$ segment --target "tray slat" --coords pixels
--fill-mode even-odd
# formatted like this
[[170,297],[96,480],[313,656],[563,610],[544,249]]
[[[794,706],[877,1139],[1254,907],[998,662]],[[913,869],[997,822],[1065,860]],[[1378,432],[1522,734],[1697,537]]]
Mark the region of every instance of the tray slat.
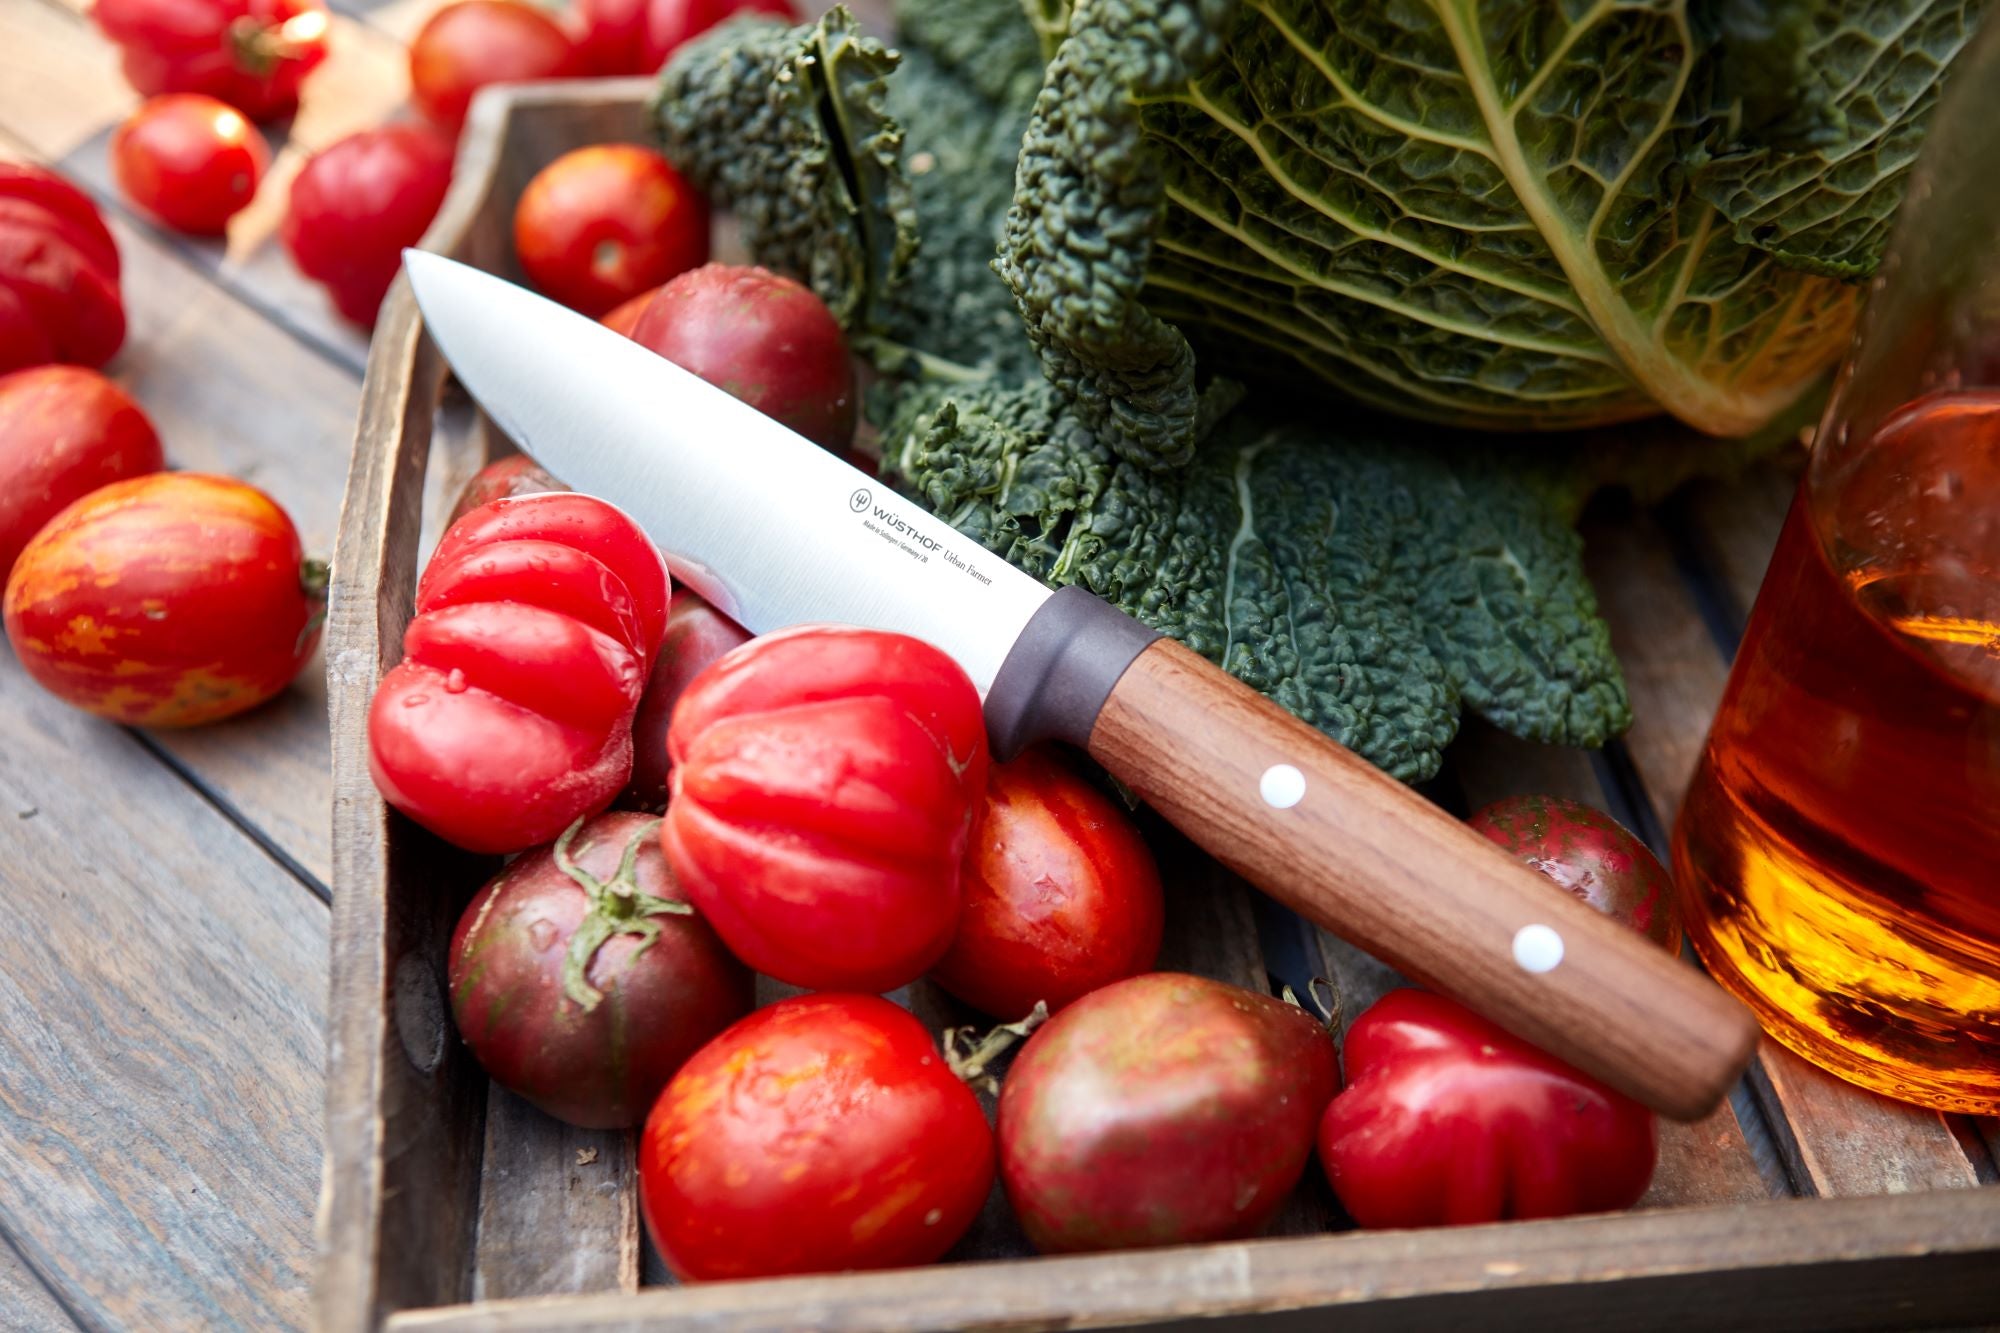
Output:
[[628,1130],[585,1130],[556,1121],[497,1085],[489,1085],[472,1295],[474,1300],[611,1291],[633,1292],[640,1286],[641,1245],[636,1188],[636,1132]]

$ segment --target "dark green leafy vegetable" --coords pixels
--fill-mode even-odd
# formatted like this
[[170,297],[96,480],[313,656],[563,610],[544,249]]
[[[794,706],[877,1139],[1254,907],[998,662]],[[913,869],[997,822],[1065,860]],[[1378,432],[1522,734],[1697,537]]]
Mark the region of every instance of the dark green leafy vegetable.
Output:
[[[1522,101],[1520,145],[1558,133],[1530,114],[1540,88],[1558,85],[1577,107],[1650,89],[1662,114],[1600,125],[1581,112],[1567,127],[1574,156],[1551,189],[1555,218],[1575,218],[1593,193],[1593,231],[1573,230],[1598,292],[1620,302],[1676,373],[1762,430],[1752,440],[1703,447],[1685,426],[1666,421],[1581,433],[1562,441],[1499,442],[1343,409],[1332,413],[1269,381],[1273,367],[1301,361],[1354,396],[1454,420],[1579,421],[1654,412],[1664,400],[1600,335],[1579,288],[1491,156],[1495,142],[1476,116],[1475,81],[1426,26],[1447,23],[1429,2],[1346,11],[1345,0],[1096,0],[1081,10],[1003,0],[904,0],[900,55],[855,35],[838,10],[817,28],[745,27],[711,37],[667,69],[661,116],[671,157],[740,215],[757,258],[807,278],[846,319],[882,375],[871,400],[886,475],[936,513],[1051,584],[1080,583],[1182,641],[1405,779],[1434,773],[1463,707],[1527,737],[1598,744],[1630,719],[1620,674],[1570,530],[1583,499],[1600,484],[1629,484],[1646,495],[1735,463],[1793,432],[1804,416],[1790,403],[1824,374],[1855,294],[1841,283],[1780,267],[1753,219],[1738,226],[1693,197],[1756,151],[1767,163],[1838,151],[1855,122],[1852,88],[1808,98],[1803,73],[1788,123],[1772,103],[1744,97],[1722,57],[1725,19],[1752,50],[1750,0],[1546,6],[1461,3],[1498,56],[1486,74]],[[1791,234],[1824,267],[1867,264],[1867,221],[1895,196],[1895,170]],[[1212,202],[1241,232],[1274,220],[1276,249],[1311,261],[1289,270],[1238,243],[1223,244],[1187,199]],[[1813,72],[1811,23],[1767,24],[1765,64]],[[906,263],[826,264],[820,252],[876,253],[858,238],[910,232],[915,254]],[[1332,55],[1354,62],[1371,42],[1374,70],[1347,93],[1328,93]],[[1356,373],[1363,361],[1393,361],[1422,403]],[[874,143],[899,145],[858,170],[841,126],[860,124]],[[1370,235],[1341,231],[1327,201],[1377,208]],[[1240,381],[1198,376],[1187,328],[1202,358],[1253,372]],[[1262,159],[1302,173],[1316,161],[1309,202]],[[1488,133],[1486,155],[1433,141]],[[1219,130],[1219,115],[1260,126],[1249,139]],[[1717,127],[1764,115],[1756,140]],[[1665,34],[1693,34],[1685,49],[1654,50]],[[1044,41],[1068,32],[1045,73]],[[828,78],[821,61],[870,73]],[[1590,169],[1626,172],[1609,191]]]

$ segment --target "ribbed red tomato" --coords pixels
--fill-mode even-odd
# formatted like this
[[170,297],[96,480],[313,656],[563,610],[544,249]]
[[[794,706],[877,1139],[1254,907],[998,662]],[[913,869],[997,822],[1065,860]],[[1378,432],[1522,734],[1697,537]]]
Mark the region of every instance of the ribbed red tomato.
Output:
[[160,443],[149,418],[116,384],[94,370],[49,364],[0,376],[0,587],[4,584],[20,551],[42,526],[72,502],[111,482],[158,471],[165,465]]
[[643,311],[630,337],[829,450],[844,451],[852,443],[858,397],[844,332],[823,302],[804,285],[759,267],[709,263],[670,280]]
[[797,13],[788,0],[578,0],[571,8],[573,32],[592,72],[602,75],[633,75],[657,73],[668,56],[686,40],[739,13],[761,13],[796,22]]
[[461,491],[447,520],[447,527],[474,510],[500,498],[564,490],[568,489],[526,455],[514,454],[487,464],[469,480]]
[[1001,1091],[998,1124],[1003,1184],[1029,1238],[1042,1252],[1074,1252],[1215,1241],[1255,1235],[1271,1220],[1299,1179],[1311,1155],[1315,1127],[1337,1084],[1334,1043],[1324,1027],[1295,1006],[1214,980],[1178,973],[1153,973],[1108,985],[1077,1001],[1036,1030],[1008,1072]]
[[1343,1052],[1348,1085],[1327,1108],[1317,1135],[1321,1163],[1344,1208],[1364,1227],[1414,1227],[1556,1216],[1629,1207],[1645,1192],[1656,1162],[1655,1121],[1645,1107],[1603,1086],[1444,996],[1404,988],[1385,995],[1351,1026]]
[[829,993],[785,999],[733,1025],[690,1059],[668,1085],[647,1121],[640,1147],[640,1200],[648,1229],[668,1266],[682,1279],[726,1279],[909,1266],[937,1260],[968,1228],[986,1200],[995,1171],[992,1135],[974,1094],[950,1071],[927,1031],[910,1014],[875,996]]
[[1053,1012],[1098,987],[1151,970],[1161,945],[1164,917],[1162,890],[1153,857],[1129,817],[1051,748],[1038,747],[990,770],[985,798],[975,819],[962,879],[964,905],[952,947],[930,974],[941,987],[983,1011],[1007,1021],[1024,1018],[1040,1000]]
[[634,758],[631,780],[622,801],[639,809],[664,811],[670,796],[668,734],[675,706],[695,678],[716,660],[750,640],[751,635],[687,587],[674,588],[668,629],[634,720]]
[[626,337],[631,337],[638,320],[660,288],[656,286],[641,292],[624,301],[598,318],[601,324]]
[[980,697],[961,667],[938,649],[908,636],[850,627],[802,626],[758,638],[713,663],[683,693],[670,726],[671,797],[662,837],[678,879],[732,950],[760,972],[803,987],[883,992],[916,979],[945,953],[960,914],[960,872],[973,805],[983,790],[988,759]]
[[400,269],[402,249],[417,245],[441,206],[451,179],[453,151],[450,141],[432,129],[416,125],[393,125],[346,136],[313,157],[294,179],[281,237],[301,272],[325,286],[336,309],[344,318],[365,327],[373,324],[384,296]]
[[0,161],[0,372],[52,361],[99,367],[122,345],[126,326],[119,285],[120,259],[112,237],[91,199],[56,173],[34,165]]
[[139,94],[196,93],[218,98],[258,122],[281,119],[297,109],[301,81],[327,57],[329,20],[323,0],[96,0],[90,12],[101,31],[120,47],[125,77]]
[[564,154],[532,177],[517,203],[513,224],[517,256],[532,285],[553,299],[594,317],[708,260],[709,218],[706,203],[660,153],[636,144],[590,145]]
[[199,94],[168,94],[149,99],[113,132],[110,148],[112,172],[122,192],[138,207],[173,228],[195,234],[220,234],[233,216],[249,204],[269,163],[269,152],[260,133],[240,112],[217,99]]
[[450,998],[457,1029],[491,1078],[557,1118],[593,1129],[635,1126],[644,1119],[663,1087],[691,1054],[753,1007],[753,976],[687,906],[658,846],[657,817],[613,811],[568,829],[556,844],[523,854],[476,894],[454,929],[449,956]]
[[474,93],[488,85],[582,76],[588,72],[571,38],[544,10],[516,0],[456,0],[435,12],[412,39],[408,53],[412,103],[430,122],[455,135],[462,126]]
[[377,786],[391,806],[468,851],[509,852],[552,841],[575,820],[604,809],[630,777],[632,716],[666,623],[669,579],[658,551],[628,515],[601,501],[570,491],[500,499],[460,519],[446,533],[418,585],[414,617],[404,635],[404,660],[382,678],[369,712],[370,767]]
[[24,667],[44,687],[78,708],[126,724],[154,727],[193,726],[239,713],[276,695],[294,679],[315,650],[324,613],[325,569],[305,562],[297,532],[286,513],[262,491],[232,478],[161,471],[100,487],[63,510],[27,544],[7,581],[4,612],[7,633]]

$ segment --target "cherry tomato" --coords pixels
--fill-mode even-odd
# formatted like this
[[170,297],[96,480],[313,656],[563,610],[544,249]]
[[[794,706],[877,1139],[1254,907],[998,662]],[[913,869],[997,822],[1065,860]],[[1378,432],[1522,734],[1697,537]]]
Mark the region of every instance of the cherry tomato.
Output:
[[594,317],[707,261],[709,223],[707,205],[659,153],[633,144],[603,144],[572,150],[539,171],[522,193],[513,219],[517,257],[532,284],[546,295]]
[[784,999],[736,1023],[690,1059],[666,1087],[646,1124],[640,1148],[640,1200],[647,1226],[668,1267],[682,1279],[704,1280],[903,1267],[937,1260],[968,1228],[986,1200],[994,1174],[993,1138],[976,1099],[949,1069],[925,1029],[908,1013],[877,997],[834,993]]
[[56,173],[34,165],[0,161],[0,372],[54,361],[94,366],[103,364],[119,349],[126,331],[119,287],[120,263],[115,243],[91,199]]
[[122,723],[153,727],[193,726],[229,716],[261,703],[286,688],[314,653],[324,613],[325,569],[305,562],[297,533],[286,513],[262,491],[229,477],[161,472],[103,485],[63,510],[27,544],[7,581],[4,614],[7,633],[26,670],[44,687],[78,708]]
[[447,139],[424,126],[394,125],[346,136],[312,158],[294,180],[281,236],[299,270],[325,286],[339,314],[360,326],[373,326],[381,301],[400,269],[402,250],[418,243],[438,211],[450,182],[453,149]]
[[1469,819],[1471,826],[1574,896],[1640,932],[1671,953],[1679,953],[1681,935],[1671,877],[1645,844],[1605,813],[1580,802],[1543,794],[1508,797],[1482,808]]
[[447,521],[447,528],[472,511],[502,497],[569,490],[526,455],[514,454],[489,463],[469,480],[456,501]]
[[1385,995],[1351,1026],[1343,1051],[1348,1085],[1327,1107],[1317,1135],[1321,1164],[1344,1207],[1362,1226],[1401,1227],[1472,1223],[1622,1209],[1638,1201],[1650,1182],[1656,1159],[1655,1121],[1647,1110],[1443,996],[1404,988]]
[[803,285],[759,267],[709,264],[670,280],[641,315],[632,338],[824,447],[837,452],[847,449],[854,432],[857,397],[853,369],[843,331],[823,302]]
[[600,323],[616,332],[629,338],[645,309],[661,288],[657,286],[645,290],[627,299],[599,318]]
[[553,18],[532,5],[511,0],[458,0],[439,9],[421,28],[409,47],[411,98],[418,111],[439,127],[456,134],[462,125],[474,93],[487,85],[575,77],[588,72],[573,42]]
[[300,83],[328,54],[329,19],[323,0],[97,0],[89,12],[105,36],[120,46],[126,79],[140,94],[199,93],[224,101],[255,121],[270,121],[290,115],[297,107]]
[[1217,981],[1178,973],[1154,973],[1114,983],[1081,998],[1035,1031],[1005,1077],[997,1123],[1003,1184],[1029,1238],[1042,1252],[1073,1252],[1214,1241],[1255,1235],[1270,1221],[1299,1180],[1311,1155],[1315,1128],[1338,1083],[1333,1040],[1322,1026],[1295,1006]]
[[0,376],[0,585],[5,581],[23,547],[55,514],[101,485],[161,470],[165,464],[160,443],[149,419],[116,384],[93,370],[49,364]]
[[644,58],[642,68],[633,72],[646,73],[657,71],[676,50],[690,39],[739,14],[764,14],[795,23],[799,21],[798,11],[789,0],[648,0],[645,17]]
[[112,170],[120,189],[134,204],[174,229],[197,234],[220,234],[230,219],[250,203],[269,161],[269,151],[257,130],[239,111],[212,97],[183,92],[150,98],[114,132],[110,147]]
[[908,636],[849,627],[800,626],[758,638],[713,663],[689,686],[673,713],[668,739],[671,795],[662,835],[670,863],[695,904],[737,955],[760,972],[802,987],[882,991],[913,981],[944,955],[960,915],[960,873],[973,804],[984,789],[988,753],[978,693],[958,664],[934,647]]
[[1006,1021],[1024,1018],[1040,1000],[1053,1012],[1098,987],[1151,970],[1160,948],[1164,917],[1161,885],[1151,853],[1128,817],[1050,748],[1037,748],[990,769],[985,799],[975,822],[962,878],[964,905],[952,947],[931,972],[933,981],[971,1005]]
[[633,723],[634,759],[631,779],[623,802],[640,809],[660,811],[666,809],[670,795],[668,740],[670,722],[678,700],[700,673],[716,660],[750,640],[751,635],[684,585],[674,588],[667,632]]
[[377,786],[390,805],[450,842],[474,852],[509,852],[553,840],[576,819],[602,810],[629,779],[632,723],[650,660],[665,630],[669,581],[658,551],[628,516],[601,501],[567,491],[498,499],[450,527],[419,582],[414,617],[404,635],[404,660],[382,678],[369,712],[370,767]]
[[601,815],[565,833],[555,845],[522,854],[475,896],[458,921],[449,952],[451,1006],[458,1031],[490,1077],[560,1120],[594,1129],[638,1126],[671,1076],[698,1048],[753,1007],[753,975],[726,951],[711,929],[687,907],[658,846],[656,817],[622,812]]

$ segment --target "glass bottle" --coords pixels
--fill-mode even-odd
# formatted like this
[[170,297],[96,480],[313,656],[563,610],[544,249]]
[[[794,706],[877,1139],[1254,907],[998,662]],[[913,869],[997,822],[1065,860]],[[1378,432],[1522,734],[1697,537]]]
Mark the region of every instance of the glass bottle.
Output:
[[1755,1009],[1770,1035],[1824,1068],[1888,1095],[1943,1109],[2000,1113],[2000,23],[1990,23],[1953,65],[1885,258],[1755,606],[1674,835],[1674,863],[1690,936],[1712,974]]

